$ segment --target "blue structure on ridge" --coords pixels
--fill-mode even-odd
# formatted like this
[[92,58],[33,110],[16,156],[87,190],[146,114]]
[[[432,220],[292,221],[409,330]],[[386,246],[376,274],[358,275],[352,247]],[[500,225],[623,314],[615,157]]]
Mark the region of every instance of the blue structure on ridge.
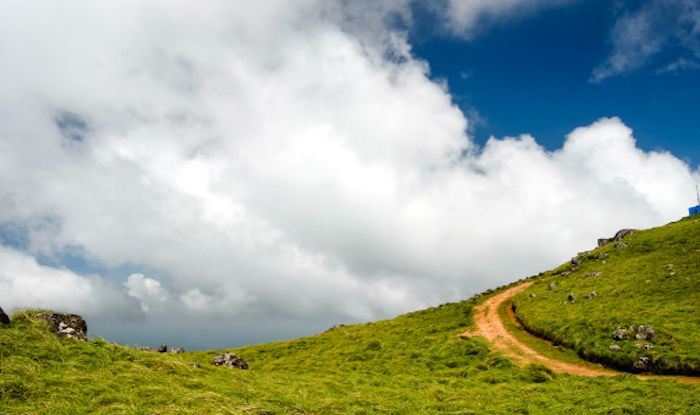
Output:
[[697,206],[689,208],[689,215],[692,216],[696,215],[700,215],[700,189],[696,183],[696,189],[698,204]]

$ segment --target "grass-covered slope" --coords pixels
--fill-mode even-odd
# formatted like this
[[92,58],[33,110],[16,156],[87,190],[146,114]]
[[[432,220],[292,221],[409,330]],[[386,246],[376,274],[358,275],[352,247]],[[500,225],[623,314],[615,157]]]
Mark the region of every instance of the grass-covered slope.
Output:
[[[659,228],[636,232],[621,241],[578,255],[582,262],[578,267],[568,263],[536,280],[535,284],[514,299],[517,316],[528,330],[573,349],[585,358],[630,371],[700,375],[700,220],[691,217]],[[617,335],[625,339],[615,340],[612,334],[619,329]],[[638,326],[652,327],[653,331]],[[571,293],[576,299],[568,300]]]
[[[405,315],[393,320],[341,328],[312,337],[238,349],[237,353],[248,361],[251,371],[214,367],[209,363],[216,351],[166,355],[109,344],[99,339],[84,342],[56,337],[27,313],[15,315],[12,327],[0,327],[0,414],[358,414],[381,413],[411,414],[438,413],[467,414],[550,414],[554,413],[641,414],[698,413],[697,386],[666,382],[642,382],[629,375],[608,379],[579,378],[553,374],[541,367],[515,367],[510,361],[491,353],[481,339],[462,339],[457,335],[470,327],[474,299]],[[188,364],[195,361],[202,363],[199,369]]]

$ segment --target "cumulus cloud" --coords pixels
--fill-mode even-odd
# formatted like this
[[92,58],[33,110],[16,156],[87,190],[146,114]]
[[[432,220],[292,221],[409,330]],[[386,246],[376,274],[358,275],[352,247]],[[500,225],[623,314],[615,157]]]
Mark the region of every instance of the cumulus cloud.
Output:
[[645,2],[633,9],[625,9],[614,25],[610,38],[612,49],[610,56],[601,64],[593,70],[590,81],[596,83],[606,78],[626,73],[642,67],[663,50],[670,47],[676,47],[691,57],[681,56],[657,72],[675,72],[681,69],[692,69],[695,65],[694,59],[700,58],[700,6],[696,0],[653,0]]
[[97,325],[102,335],[124,341],[172,341],[203,346],[235,344],[311,332],[335,322],[369,320],[464,297],[473,293],[542,270],[624,226],[648,227],[679,217],[692,197],[693,172],[672,154],[638,150],[630,129],[617,118],[605,118],[570,133],[562,149],[548,153],[530,135],[491,140],[481,149],[466,135],[468,124],[444,85],[431,81],[427,64],[411,56],[405,34],[395,31],[375,37],[356,36],[339,3],[309,1],[255,3],[214,2],[204,9],[187,2],[121,2],[108,6],[87,2],[19,2],[0,5],[0,40],[0,57],[0,224],[26,230],[27,248],[11,251],[31,264],[34,256],[60,258],[65,251],[76,249],[111,275],[121,267],[149,270],[120,277],[84,277],[66,270],[38,266],[12,278],[13,283],[39,284],[23,277],[32,273],[60,274],[81,284],[80,299],[59,296],[54,302],[15,289],[11,306],[40,306],[101,311],[113,298],[136,309],[143,318],[139,326]]

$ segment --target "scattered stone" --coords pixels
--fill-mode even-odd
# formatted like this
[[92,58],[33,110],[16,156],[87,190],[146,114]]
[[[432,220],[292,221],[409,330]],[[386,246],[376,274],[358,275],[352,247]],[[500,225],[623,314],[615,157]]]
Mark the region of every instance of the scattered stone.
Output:
[[654,346],[649,344],[638,344],[640,343],[636,344],[635,343],[635,347],[646,350],[649,350],[654,349]]
[[621,349],[622,348],[618,345],[613,345],[609,346],[609,348],[611,351],[620,351]]
[[64,337],[82,340],[87,340],[87,325],[85,321],[81,316],[73,314],[57,313],[42,313],[36,316],[38,319],[47,323],[52,331],[59,336]]
[[619,341],[625,340],[627,337],[627,330],[619,328],[613,332],[612,337],[614,340]]
[[601,275],[601,272],[593,271],[595,272],[590,272],[585,274],[580,278],[583,278],[596,277]]
[[245,370],[249,368],[248,364],[244,360],[233,353],[223,353],[225,354],[220,354],[214,357],[212,361],[213,365],[222,366],[230,368],[236,368]]
[[615,248],[619,249],[628,247],[628,244],[627,244],[623,242],[619,242],[614,245]]
[[148,346],[141,346],[143,347],[139,347],[139,350],[143,351],[150,352],[154,351],[153,348],[152,348]]
[[572,293],[570,293],[567,298],[569,300],[567,301],[571,301],[573,302],[576,298],[574,294]]
[[577,256],[571,259],[571,265],[575,267],[580,265],[583,263],[583,259],[579,256]]
[[633,364],[634,368],[644,370],[649,368],[650,360],[650,358],[646,356],[642,356]]
[[564,273],[563,271],[561,275],[566,277],[567,276],[571,275],[573,273],[570,271],[565,271]]
[[552,290],[556,288],[558,286],[554,283],[552,283],[548,286],[548,290]]
[[531,295],[530,293],[530,298],[536,298],[536,294],[532,293]]
[[635,339],[640,340],[647,340],[651,341],[656,337],[656,333],[652,326],[648,325],[640,325],[636,327],[632,326],[632,330],[636,331]]
[[161,353],[166,353],[168,350],[168,346],[164,344],[161,344],[157,349],[158,352]]
[[602,252],[597,255],[597,259],[600,260],[607,258],[609,255],[609,254],[605,252]]
[[178,354],[185,353],[185,349],[184,348],[176,347],[172,347],[174,348],[170,348],[168,352],[171,354]]
[[198,362],[191,362],[187,364],[196,368],[200,368],[201,366],[202,365]]
[[9,325],[10,323],[10,319],[8,315],[4,312],[2,308],[0,308],[0,324],[5,325]]
[[589,300],[597,296],[597,292],[595,291],[591,291],[591,292],[587,294],[584,296],[586,300]]
[[345,326],[345,324],[334,324],[334,325],[327,329],[326,332],[334,331],[335,330],[339,329]]

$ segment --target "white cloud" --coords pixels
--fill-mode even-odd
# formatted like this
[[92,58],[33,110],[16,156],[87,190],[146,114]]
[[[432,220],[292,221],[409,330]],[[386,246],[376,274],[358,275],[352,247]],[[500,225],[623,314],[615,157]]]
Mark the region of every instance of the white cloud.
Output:
[[[102,279],[66,274],[87,288],[77,291],[89,310],[117,297],[148,310],[142,336],[191,336],[193,330],[204,330],[198,345],[229,332],[238,343],[242,329],[263,338],[293,334],[337,322],[378,318],[458,298],[552,266],[620,227],[648,227],[679,217],[692,199],[693,177],[687,165],[669,154],[639,151],[628,128],[618,118],[605,119],[572,132],[561,150],[549,154],[530,136],[492,140],[479,150],[465,134],[468,124],[443,85],[430,81],[426,64],[412,57],[404,36],[397,34],[360,40],[337,15],[339,9],[309,0],[304,2],[248,3],[215,2],[204,8],[185,2],[123,2],[110,6],[88,2],[41,3],[23,2],[0,6],[0,40],[0,48],[0,223],[26,229],[29,242],[25,255],[54,255],[75,247],[106,269],[127,265],[152,271],[157,279],[135,274],[113,292]],[[12,306],[42,306],[46,298],[17,290]],[[134,339],[130,334],[108,326],[100,335]],[[61,114],[71,114],[70,131],[59,128]],[[54,303],[71,309],[75,302],[59,295]]]
[[[616,22],[612,30],[610,38],[612,49],[610,56],[592,72],[590,81],[596,83],[610,77],[626,73],[640,68],[647,64],[652,58],[666,48],[672,46],[682,49],[688,54],[696,58],[700,57],[700,6],[696,0],[654,0],[643,3],[633,10],[625,10]],[[680,57],[675,61],[668,64],[666,69],[659,72],[676,71],[683,68],[685,62],[692,63],[686,57]]]

